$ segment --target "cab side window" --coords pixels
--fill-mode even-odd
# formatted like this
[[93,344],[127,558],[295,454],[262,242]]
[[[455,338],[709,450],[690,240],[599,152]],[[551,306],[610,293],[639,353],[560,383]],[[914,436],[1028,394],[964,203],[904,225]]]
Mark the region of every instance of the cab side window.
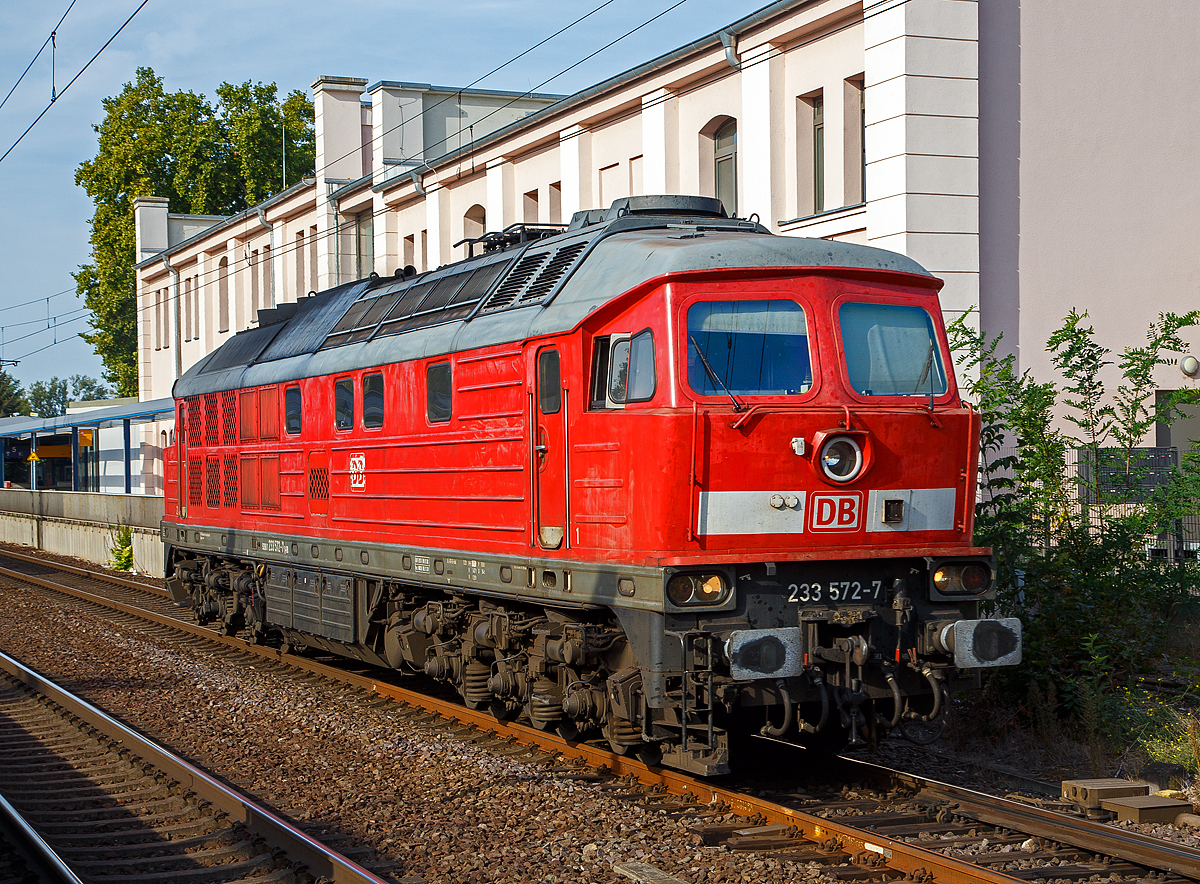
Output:
[[335,429],[340,431],[353,429],[354,423],[354,394],[352,378],[343,378],[336,381],[334,393],[335,419]]
[[451,368],[449,362],[442,362],[428,366],[426,379],[427,385],[427,417],[430,422],[442,422],[449,421],[452,415],[452,399]]
[[633,335],[612,335],[597,337],[594,344],[590,405],[593,410],[623,408],[626,403],[650,401],[656,390],[656,372],[653,333],[647,329]]

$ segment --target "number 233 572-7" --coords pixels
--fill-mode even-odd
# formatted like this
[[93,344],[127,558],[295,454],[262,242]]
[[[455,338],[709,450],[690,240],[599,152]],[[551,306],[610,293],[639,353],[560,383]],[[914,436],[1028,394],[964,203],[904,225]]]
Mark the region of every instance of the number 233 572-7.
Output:
[[833,581],[826,583],[810,583],[792,584],[788,587],[789,593],[787,601],[792,603],[815,602],[842,602],[861,601],[868,602],[880,600],[882,590],[882,581],[875,580],[866,585],[858,581]]

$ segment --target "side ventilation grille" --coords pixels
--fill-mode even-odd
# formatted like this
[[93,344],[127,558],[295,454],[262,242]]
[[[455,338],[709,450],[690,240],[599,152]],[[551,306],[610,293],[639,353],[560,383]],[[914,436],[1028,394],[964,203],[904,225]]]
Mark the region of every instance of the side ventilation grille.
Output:
[[236,455],[224,455],[223,502],[225,507],[238,507],[238,461]]
[[188,482],[189,506],[200,506],[203,502],[203,459],[198,456],[188,456]]
[[316,467],[309,470],[309,495],[312,500],[329,500],[329,469],[326,467]]
[[234,390],[221,391],[222,433],[221,445],[233,445],[237,443],[237,428],[238,424],[237,403],[237,397]]
[[210,456],[205,458],[205,505],[211,509],[219,508],[221,501],[221,487],[220,464],[219,458],[215,456]]

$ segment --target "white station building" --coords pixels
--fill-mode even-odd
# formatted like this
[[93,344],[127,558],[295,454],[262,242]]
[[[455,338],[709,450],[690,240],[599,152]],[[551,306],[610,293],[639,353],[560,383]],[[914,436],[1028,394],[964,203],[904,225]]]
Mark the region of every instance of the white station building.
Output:
[[[421,272],[466,256],[458,241],[517,223],[561,223],[579,209],[606,207],[615,199],[635,194],[684,193],[719,196],[731,214],[755,216],[775,233],[867,243],[907,254],[947,281],[941,299],[948,316],[971,309],[1035,375],[1050,372],[1044,339],[1072,307],[1088,310],[1102,342],[1116,349],[1139,342],[1158,312],[1200,308],[1200,93],[1185,86],[1200,81],[1200,57],[1192,45],[1200,27],[1200,5],[1193,0],[1161,0],[1135,8],[1117,0],[780,0],[714,34],[571,96],[550,96],[330,76],[315,80],[316,158],[314,177],[230,219],[169,214],[165,198],[137,200],[139,359],[142,400],[167,397],[178,375],[237,332],[256,323],[256,311],[368,274],[390,275],[409,263]],[[1175,365],[1159,367],[1156,382],[1164,390],[1197,384]],[[1184,424],[1146,444],[1181,444],[1200,435],[1200,421]],[[169,443],[169,423],[143,431],[151,447]],[[1188,344],[1200,356],[1200,335],[1191,329]]]

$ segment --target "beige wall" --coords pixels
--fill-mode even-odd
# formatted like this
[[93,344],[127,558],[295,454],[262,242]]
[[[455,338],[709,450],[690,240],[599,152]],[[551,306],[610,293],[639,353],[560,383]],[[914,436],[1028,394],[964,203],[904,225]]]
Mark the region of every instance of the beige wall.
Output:
[[[1193,0],[1165,0],[1133,5],[1115,0],[993,0],[981,5],[981,222],[985,242],[980,304],[986,328],[1004,333],[1006,342],[1038,377],[1051,378],[1053,369],[1043,343],[1071,308],[1087,309],[1101,343],[1116,350],[1144,342],[1147,325],[1162,311],[1182,312],[1200,307],[1200,179],[1197,175],[1200,135],[1200,58],[1194,46],[1200,27],[1200,5]],[[1196,386],[1174,366],[1163,366],[1155,376],[1161,388]],[[1200,355],[1200,332],[1185,333],[1193,354]]]

